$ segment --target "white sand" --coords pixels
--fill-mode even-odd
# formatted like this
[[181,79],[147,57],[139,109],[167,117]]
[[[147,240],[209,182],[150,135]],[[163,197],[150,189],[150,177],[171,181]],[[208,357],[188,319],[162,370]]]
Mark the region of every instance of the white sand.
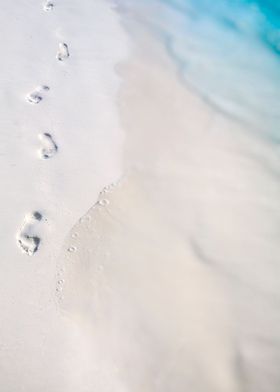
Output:
[[[0,198],[3,212],[1,262],[1,386],[4,391],[137,392],[213,392],[279,392],[279,312],[277,308],[279,293],[278,231],[280,214],[278,204],[280,189],[276,174],[279,166],[279,155],[274,147],[211,109],[177,80],[175,70],[163,52],[150,38],[137,30],[133,31],[136,49],[128,62],[121,61],[126,54],[125,38],[112,11],[101,1],[61,1],[47,14],[34,0],[15,8],[7,3],[3,7],[7,14],[2,21],[8,36],[17,32],[19,43],[13,48],[6,46],[8,63],[2,62],[1,90],[6,110],[1,125],[7,130],[2,133],[5,156],[0,156],[5,186]],[[91,209],[101,188],[120,177],[123,135],[114,101],[120,82],[112,68],[119,60],[118,72],[123,79],[119,107],[125,132],[123,181],[105,190]],[[31,257],[22,253],[16,243],[16,233],[25,241],[37,234],[41,240],[38,251]],[[24,97],[39,85],[49,86],[50,90],[39,90],[43,100],[32,106]],[[59,43],[67,43],[70,57],[66,53]],[[53,156],[42,160],[42,149]],[[33,211],[41,212],[42,218],[32,215],[24,216]],[[56,59],[59,50],[64,61]],[[52,135],[53,142],[44,133]]]
[[92,373],[92,379],[88,385],[94,385],[104,371],[109,373],[109,379],[129,391],[222,391],[278,391],[280,381],[278,369],[279,357],[279,311],[277,305],[279,298],[279,252],[276,234],[280,216],[278,204],[280,187],[274,172],[278,168],[279,160],[275,147],[259,139],[248,130],[216,113],[177,81],[172,66],[158,47],[147,36],[137,38],[137,50],[132,60],[120,70],[125,79],[121,96],[121,112],[127,137],[125,147],[125,169],[128,175],[119,185],[100,195],[100,203],[94,206],[71,231],[59,264],[58,298],[65,315],[88,341],[87,352],[91,353],[88,369],[98,367],[102,372]]
[[[55,300],[56,260],[66,234],[77,220],[93,203],[102,187],[120,175],[123,134],[119,124],[116,102],[120,79],[114,71],[115,64],[125,58],[127,51],[126,37],[110,4],[100,0],[89,1],[63,0],[53,1],[54,7],[48,11],[44,11],[45,2],[34,0],[25,0],[14,2],[1,2],[0,22],[1,28],[0,43],[1,51],[0,74],[0,174],[1,180],[0,203],[1,210],[0,285],[0,390],[4,392],[23,391],[74,391],[70,370],[65,364],[73,349],[63,343],[64,329],[59,320]],[[34,218],[33,212],[40,213],[41,219]],[[64,47],[65,42],[68,48],[69,58]],[[60,52],[63,62],[57,58]]]

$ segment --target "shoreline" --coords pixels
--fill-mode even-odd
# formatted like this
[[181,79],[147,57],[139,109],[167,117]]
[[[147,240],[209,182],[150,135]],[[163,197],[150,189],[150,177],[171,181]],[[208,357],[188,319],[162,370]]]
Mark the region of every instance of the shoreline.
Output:
[[[120,109],[123,127],[126,132],[124,151],[124,178],[119,185],[100,195],[100,203],[95,204],[71,230],[59,262],[64,268],[60,304],[63,313],[81,330],[87,330],[93,346],[102,357],[110,374],[118,367],[112,378],[126,390],[164,391],[170,390],[169,382],[184,390],[191,384],[198,390],[237,392],[244,388],[244,372],[253,391],[260,381],[251,369],[262,365],[259,356],[251,363],[250,350],[257,350],[260,356],[266,348],[258,339],[278,335],[272,321],[274,316],[272,294],[277,295],[277,244],[267,237],[264,224],[272,230],[277,227],[280,214],[276,204],[271,202],[280,191],[275,179],[271,178],[266,166],[259,166],[260,157],[276,168],[277,160],[271,145],[250,134],[239,124],[216,112],[199,97],[186,89],[176,77],[175,67],[159,45],[148,35],[139,31],[131,59],[116,68],[123,78],[120,95]],[[266,351],[276,383],[277,371],[273,361],[273,351]],[[263,304],[270,309],[265,321],[262,316]],[[242,337],[250,335],[245,345]],[[253,294],[260,302],[250,300]],[[268,248],[270,267],[267,271]],[[242,358],[240,368],[235,364]],[[72,246],[75,252],[66,252]]]
[[[0,363],[3,367],[5,390],[10,391],[23,387],[30,391],[85,392],[90,390],[122,392],[166,392],[175,391],[239,392],[245,390],[267,392],[267,385],[280,385],[276,351],[271,343],[279,341],[278,325],[280,318],[274,303],[279,299],[278,234],[280,215],[278,204],[280,193],[278,177],[279,158],[275,146],[213,109],[197,94],[185,87],[177,76],[176,67],[160,44],[144,29],[116,13],[111,4],[100,0],[80,4],[67,0],[61,0],[47,16],[41,9],[45,23],[33,16],[38,6],[33,0],[22,12],[28,11],[29,26],[15,18],[11,27],[22,28],[23,42],[37,25],[42,24],[42,37],[33,36],[28,52],[7,52],[22,80],[19,86],[7,76],[3,90],[12,106],[2,125],[8,124],[4,138],[11,155],[1,170],[9,178],[1,202],[6,208],[2,236],[5,243],[2,253],[2,308],[1,339],[5,341],[1,349]],[[30,227],[42,240],[38,251],[31,257],[21,254],[15,243],[15,227],[26,240]],[[42,99],[38,106],[29,106],[24,95],[36,78],[50,87],[41,89]],[[70,56],[66,63],[58,64],[55,52],[60,41],[67,42]],[[57,154],[50,160],[42,160],[44,149],[38,143],[47,141],[46,154]],[[26,63],[21,72],[22,57]],[[23,217],[30,210],[36,213]]]

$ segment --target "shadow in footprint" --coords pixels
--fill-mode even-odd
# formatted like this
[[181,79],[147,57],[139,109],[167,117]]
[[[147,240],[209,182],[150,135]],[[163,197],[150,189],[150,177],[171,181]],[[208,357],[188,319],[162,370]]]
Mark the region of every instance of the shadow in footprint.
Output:
[[41,133],[43,134],[39,134],[38,137],[40,140],[42,144],[42,148],[39,151],[39,156],[43,159],[48,159],[53,157],[56,153],[58,149],[57,145],[54,140],[51,134],[49,133]]
[[53,2],[51,1],[46,1],[44,5],[43,6],[44,11],[48,12],[53,10],[54,6]]
[[31,256],[38,250],[41,239],[37,235],[33,235],[33,228],[36,224],[37,223],[42,220],[42,214],[37,211],[27,215],[24,220],[23,224],[19,231],[17,235],[17,241],[18,245],[22,251],[24,253],[30,256]]
[[47,86],[40,86],[26,96],[26,99],[29,103],[36,104],[40,103],[42,101],[44,93],[45,92],[49,91],[50,88]]
[[67,59],[70,56],[68,46],[66,43],[59,43],[59,48],[56,57],[59,61],[63,61]]

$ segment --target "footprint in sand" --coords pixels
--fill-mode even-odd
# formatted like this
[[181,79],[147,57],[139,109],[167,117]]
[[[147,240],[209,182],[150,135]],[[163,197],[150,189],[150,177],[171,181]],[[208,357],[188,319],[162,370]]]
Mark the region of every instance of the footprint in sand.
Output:
[[59,48],[56,57],[59,61],[63,61],[67,59],[70,56],[68,46],[66,43],[59,43]]
[[41,239],[37,236],[33,234],[33,228],[38,222],[42,220],[42,214],[36,211],[35,212],[28,214],[25,218],[22,226],[19,231],[17,235],[17,241],[18,245],[22,251],[24,253],[30,256],[32,256],[38,249]]
[[49,91],[50,88],[47,86],[40,86],[36,88],[36,89],[26,96],[26,98],[28,102],[33,104],[37,104],[41,102],[43,98],[44,92]]
[[51,134],[47,133],[41,133],[43,134],[39,134],[38,137],[40,140],[42,144],[42,146],[40,150],[39,151],[39,156],[43,159],[48,159],[53,157],[56,153],[58,149],[58,148]]
[[51,1],[46,1],[44,5],[43,6],[44,11],[48,12],[53,10],[54,6],[53,2]]

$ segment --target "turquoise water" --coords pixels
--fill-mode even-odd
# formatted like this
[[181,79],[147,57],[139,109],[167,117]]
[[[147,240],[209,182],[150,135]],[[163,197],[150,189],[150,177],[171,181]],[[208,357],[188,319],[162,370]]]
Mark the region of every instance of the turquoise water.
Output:
[[178,67],[179,74],[183,81],[200,93],[207,101],[225,113],[246,123],[248,127],[260,132],[276,141],[280,140],[280,2],[272,0],[169,0],[119,0],[120,4],[143,25],[150,29],[156,38],[164,42],[167,51]]

